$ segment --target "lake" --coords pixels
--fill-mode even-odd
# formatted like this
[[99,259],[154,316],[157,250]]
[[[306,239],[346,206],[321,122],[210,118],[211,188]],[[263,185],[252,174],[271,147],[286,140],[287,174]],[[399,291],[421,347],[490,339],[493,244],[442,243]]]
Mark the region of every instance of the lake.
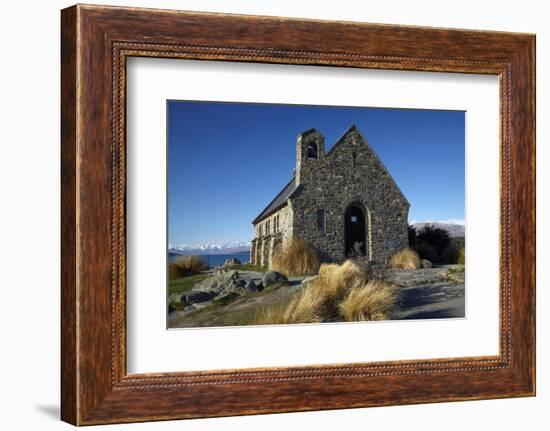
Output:
[[[243,263],[250,261],[250,252],[238,252],[240,253],[228,254],[204,255],[199,255],[205,262],[209,267],[213,267],[223,265],[226,259],[233,258],[237,258]],[[168,257],[168,261],[171,262],[180,255],[169,253]]]

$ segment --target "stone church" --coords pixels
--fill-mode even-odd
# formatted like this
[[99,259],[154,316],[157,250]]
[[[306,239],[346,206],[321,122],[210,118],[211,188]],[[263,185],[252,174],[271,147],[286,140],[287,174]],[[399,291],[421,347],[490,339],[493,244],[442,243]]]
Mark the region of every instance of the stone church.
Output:
[[296,145],[296,167],[292,179],[253,221],[255,237],[251,245],[251,263],[268,267],[276,249],[292,238],[302,238],[315,248],[323,261],[341,261],[350,256],[364,256],[371,262],[384,263],[397,251],[408,246],[408,212],[410,204],[377,155],[354,124],[339,138],[330,151],[325,152],[324,136],[313,128],[298,135]]

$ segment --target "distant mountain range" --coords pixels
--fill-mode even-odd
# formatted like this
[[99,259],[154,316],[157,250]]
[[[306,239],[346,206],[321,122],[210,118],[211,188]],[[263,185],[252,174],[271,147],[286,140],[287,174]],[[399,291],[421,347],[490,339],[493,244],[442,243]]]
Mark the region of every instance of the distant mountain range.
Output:
[[[250,252],[250,241],[235,241],[233,242],[213,242],[194,244],[182,244],[175,246],[169,244],[169,253],[175,255],[220,255]],[[410,224],[415,227],[417,231],[428,225],[447,230],[451,237],[465,237],[465,225],[463,221],[457,220],[450,220],[448,221],[432,221],[414,222]]]
[[451,237],[465,237],[465,226],[464,222],[460,221],[452,221],[433,221],[415,222],[411,224],[418,231],[424,227],[429,225],[437,228],[443,229],[448,231]]
[[250,242],[246,241],[237,241],[233,242],[210,243],[194,244],[182,244],[175,246],[169,245],[169,253],[180,255],[209,255],[232,254],[248,252],[250,251]]

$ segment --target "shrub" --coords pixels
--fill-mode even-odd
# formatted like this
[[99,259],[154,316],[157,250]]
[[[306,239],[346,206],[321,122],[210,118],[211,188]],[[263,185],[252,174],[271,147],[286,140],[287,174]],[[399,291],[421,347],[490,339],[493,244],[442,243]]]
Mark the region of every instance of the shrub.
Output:
[[444,249],[440,257],[440,261],[443,263],[453,264],[457,262],[458,257],[459,253],[459,249],[455,244],[451,243]]
[[352,289],[343,301],[339,305],[340,312],[345,321],[361,321],[384,320],[392,318],[397,311],[400,298],[399,289],[395,285],[379,280],[370,280],[360,288]]
[[443,229],[428,225],[423,227],[417,234],[417,243],[426,243],[430,245],[435,248],[438,258],[442,255],[444,249],[450,244],[451,240],[450,236],[448,231]]
[[309,283],[296,295],[286,302],[259,312],[256,318],[257,324],[276,324],[305,323],[350,320],[377,320],[388,318],[393,311],[397,309],[398,297],[397,288],[389,283],[373,280],[367,281],[364,273],[359,266],[350,260],[341,265],[331,264],[320,265],[319,276]]
[[417,242],[414,249],[418,254],[421,259],[425,259],[431,262],[439,262],[439,257],[435,247],[428,243],[424,242]]
[[172,280],[183,277],[197,274],[209,268],[204,261],[200,256],[191,256],[183,256],[177,257],[174,261],[169,264],[168,268],[168,272],[169,280]]
[[417,240],[417,232],[415,227],[410,225],[408,227],[408,241],[409,247],[411,247],[415,245]]
[[391,257],[390,261],[390,265],[392,268],[407,269],[418,269],[420,266],[420,259],[418,253],[410,248],[406,248],[396,253]]
[[459,264],[465,265],[465,247],[462,247],[459,251],[456,263]]
[[272,261],[271,269],[275,270],[288,276],[293,275],[307,275],[316,274],[319,269],[319,258],[315,250],[303,240],[295,238],[287,242],[283,247],[279,247],[275,252]]

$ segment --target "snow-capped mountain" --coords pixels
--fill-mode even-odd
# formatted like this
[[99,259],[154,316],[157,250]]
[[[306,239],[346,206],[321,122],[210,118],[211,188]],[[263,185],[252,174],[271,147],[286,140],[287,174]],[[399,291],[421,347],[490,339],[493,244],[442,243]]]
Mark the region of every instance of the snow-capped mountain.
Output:
[[465,220],[460,220],[450,219],[452,220],[436,221],[424,221],[420,222],[414,221],[411,224],[411,226],[415,227],[417,231],[428,225],[432,226],[436,228],[440,228],[448,231],[451,237],[465,237]]
[[227,254],[231,254],[250,251],[250,241],[236,241],[232,242],[211,242],[195,244],[183,244],[172,246],[174,245],[169,244],[169,252],[182,255],[204,255]]

